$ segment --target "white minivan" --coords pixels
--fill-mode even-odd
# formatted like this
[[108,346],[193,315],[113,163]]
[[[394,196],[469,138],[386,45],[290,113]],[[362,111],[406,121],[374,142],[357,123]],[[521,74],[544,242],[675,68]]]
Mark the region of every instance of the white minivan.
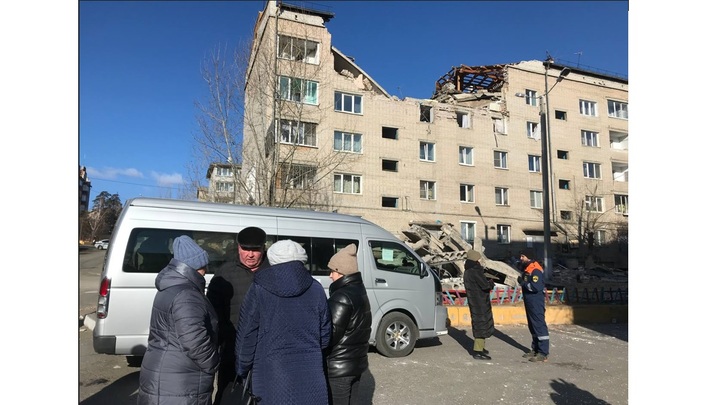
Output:
[[127,201],[113,231],[100,279],[96,321],[93,331],[93,346],[97,353],[128,356],[128,361],[143,355],[147,347],[151,310],[156,291],[154,283],[157,274],[172,259],[172,241],[180,235],[188,235],[209,253],[210,259],[206,279],[209,284],[215,269],[225,262],[237,257],[236,234],[248,225],[261,228],[267,233],[267,246],[278,240],[291,239],[301,244],[308,254],[307,269],[325,288],[327,294],[331,281],[326,264],[336,252],[352,242],[358,246],[358,263],[367,291],[373,317],[370,344],[386,357],[402,357],[411,353],[418,339],[433,338],[447,333],[447,309],[443,306],[441,284],[436,274],[410,247],[383,228],[359,217],[327,212],[164,199],[136,198]]

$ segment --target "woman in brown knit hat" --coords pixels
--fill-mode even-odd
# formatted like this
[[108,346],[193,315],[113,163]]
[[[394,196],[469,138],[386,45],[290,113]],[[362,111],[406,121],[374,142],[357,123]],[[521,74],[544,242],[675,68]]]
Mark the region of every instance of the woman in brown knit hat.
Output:
[[360,377],[364,371],[368,369],[368,353],[372,318],[369,302],[361,274],[358,270],[356,245],[350,244],[336,253],[329,261],[328,266],[332,283],[329,288],[328,306],[332,323],[332,335],[327,357],[327,368],[332,400],[332,405],[340,405],[349,404],[351,397],[357,397],[357,393]]

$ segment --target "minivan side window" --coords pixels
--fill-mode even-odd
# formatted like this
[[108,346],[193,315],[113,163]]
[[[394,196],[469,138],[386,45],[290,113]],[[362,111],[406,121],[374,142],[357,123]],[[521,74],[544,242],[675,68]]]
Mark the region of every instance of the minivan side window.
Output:
[[172,245],[175,238],[182,235],[188,235],[202,248],[207,251],[210,259],[207,270],[207,274],[213,274],[215,269],[227,261],[237,259],[237,249],[235,240],[237,233],[227,233],[169,229],[136,228],[132,230],[124,256],[123,265],[123,272],[140,273],[159,273],[169,262],[173,258]]
[[382,270],[408,274],[420,275],[421,264],[409,251],[406,247],[401,244],[385,241],[371,241],[369,242],[375,261],[375,265],[378,270]]
[[276,240],[281,240],[290,239],[300,244],[305,249],[308,259],[305,266],[313,276],[329,276],[330,272],[327,266],[329,261],[334,254],[345,247],[350,244],[354,244],[358,247],[358,240],[327,238],[289,236],[279,235]]

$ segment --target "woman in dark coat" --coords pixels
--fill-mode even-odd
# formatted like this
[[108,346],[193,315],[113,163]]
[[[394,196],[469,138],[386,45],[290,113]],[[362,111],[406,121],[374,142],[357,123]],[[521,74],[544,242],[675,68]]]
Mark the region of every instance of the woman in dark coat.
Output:
[[210,405],[212,401],[214,374],[219,364],[218,342],[218,319],[212,306],[204,295],[205,283],[204,275],[209,258],[207,253],[188,236],[183,235],[175,239],[173,246],[174,256],[169,263],[156,277],[155,284],[158,291],[153,304],[147,349],[142,362],[139,381],[138,404],[145,405],[186,405]]
[[241,307],[236,338],[236,374],[245,379],[252,368],[251,388],[254,395],[259,396],[262,404],[328,405],[328,389],[324,369],[323,350],[329,345],[331,333],[330,316],[325,292],[321,284],[315,280],[304,266],[307,256],[305,250],[297,243],[290,240],[282,240],[275,243],[268,249],[267,254],[271,267],[257,271]]
[[473,358],[480,360],[491,360],[489,353],[485,348],[485,339],[491,336],[494,332],[494,321],[490,298],[490,292],[494,288],[494,283],[486,278],[484,271],[479,261],[482,257],[480,253],[474,250],[469,250],[467,256],[463,277],[471,319],[472,329],[474,340],[474,353]]

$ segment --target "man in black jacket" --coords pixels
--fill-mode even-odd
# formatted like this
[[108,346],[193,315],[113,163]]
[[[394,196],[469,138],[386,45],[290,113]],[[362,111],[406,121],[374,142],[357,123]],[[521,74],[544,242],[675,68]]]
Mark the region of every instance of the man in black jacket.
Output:
[[361,375],[368,369],[368,351],[372,317],[368,298],[361,274],[358,270],[356,245],[350,244],[336,253],[329,261],[330,277],[333,281],[329,288],[329,294],[328,305],[331,316],[332,326],[332,334],[327,361],[328,375],[332,401],[332,405],[349,405],[352,397],[357,398],[357,391]]
[[218,315],[220,331],[220,365],[217,375],[217,391],[213,404],[219,404],[222,398],[223,392],[235,379],[235,341],[237,325],[241,306],[246,293],[253,281],[255,272],[270,266],[265,254],[266,234],[262,229],[255,227],[247,227],[239,232],[236,239],[238,255],[236,259],[226,262],[218,268],[208,286],[207,296]]

